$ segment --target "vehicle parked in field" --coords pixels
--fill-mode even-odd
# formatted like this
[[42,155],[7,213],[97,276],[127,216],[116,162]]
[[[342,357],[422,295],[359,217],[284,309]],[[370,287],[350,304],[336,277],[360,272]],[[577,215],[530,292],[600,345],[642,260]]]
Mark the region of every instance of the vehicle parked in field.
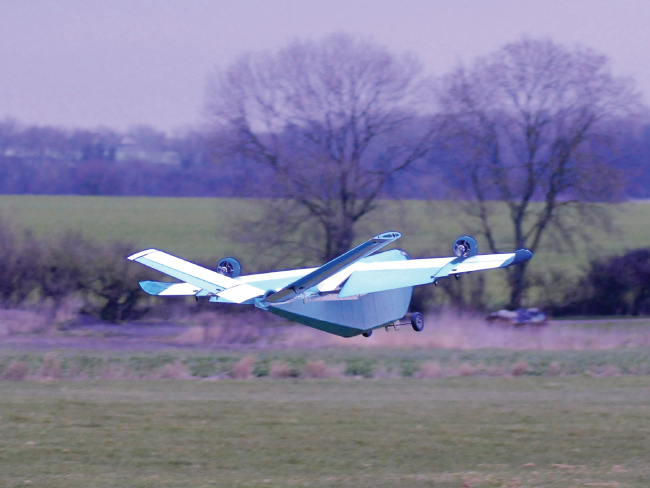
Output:
[[514,311],[502,310],[492,313],[486,317],[487,323],[494,323],[518,326],[530,324],[540,326],[546,325],[548,320],[544,313],[540,312],[538,308],[529,308],[527,309],[521,308]]

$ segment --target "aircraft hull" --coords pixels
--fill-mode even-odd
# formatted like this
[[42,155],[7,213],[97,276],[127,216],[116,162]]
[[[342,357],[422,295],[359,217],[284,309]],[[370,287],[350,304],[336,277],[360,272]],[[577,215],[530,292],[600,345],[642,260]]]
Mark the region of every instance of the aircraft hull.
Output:
[[400,319],[407,313],[414,287],[406,287],[391,290],[365,294],[358,297],[342,299],[310,300],[304,301],[300,299],[281,304],[275,304],[268,307],[268,311],[274,314],[305,325],[333,334],[343,337],[352,337]]

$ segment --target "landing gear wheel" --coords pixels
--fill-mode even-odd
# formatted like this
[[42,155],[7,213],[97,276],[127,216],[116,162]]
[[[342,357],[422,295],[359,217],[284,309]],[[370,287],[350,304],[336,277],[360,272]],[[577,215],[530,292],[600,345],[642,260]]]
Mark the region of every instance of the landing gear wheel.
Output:
[[413,312],[415,313],[412,313],[410,318],[411,324],[414,330],[415,331],[419,332],[423,330],[424,326],[424,320],[422,314],[418,312]]
[[368,330],[370,331],[363,332],[362,335],[367,338],[368,336],[369,338],[372,334],[372,330]]

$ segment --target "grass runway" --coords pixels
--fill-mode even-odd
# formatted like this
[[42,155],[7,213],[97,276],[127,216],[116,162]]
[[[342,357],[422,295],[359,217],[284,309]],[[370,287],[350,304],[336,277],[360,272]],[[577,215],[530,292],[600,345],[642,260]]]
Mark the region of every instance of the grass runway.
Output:
[[650,487],[650,376],[608,378],[556,377],[404,379],[258,380],[221,380],[0,382],[0,486],[86,487],[239,486],[472,487]]

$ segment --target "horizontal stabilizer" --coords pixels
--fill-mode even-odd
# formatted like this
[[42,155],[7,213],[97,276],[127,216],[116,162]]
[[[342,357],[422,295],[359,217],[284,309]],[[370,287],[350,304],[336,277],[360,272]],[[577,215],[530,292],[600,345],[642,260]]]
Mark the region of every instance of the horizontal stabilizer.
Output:
[[[224,291],[236,288],[237,292],[231,292],[229,300],[239,304],[246,300],[237,301],[243,297],[249,297],[245,300],[262,295],[265,291],[240,281],[223,275],[185,260],[155,249],[151,249],[131,255],[127,258],[192,285],[200,290],[205,290],[206,294],[217,295]],[[154,291],[160,288],[155,285],[146,285]]]
[[141,288],[150,295],[163,296],[189,296],[196,295],[201,289],[189,283],[174,283],[150,281],[142,281],[140,284]]

